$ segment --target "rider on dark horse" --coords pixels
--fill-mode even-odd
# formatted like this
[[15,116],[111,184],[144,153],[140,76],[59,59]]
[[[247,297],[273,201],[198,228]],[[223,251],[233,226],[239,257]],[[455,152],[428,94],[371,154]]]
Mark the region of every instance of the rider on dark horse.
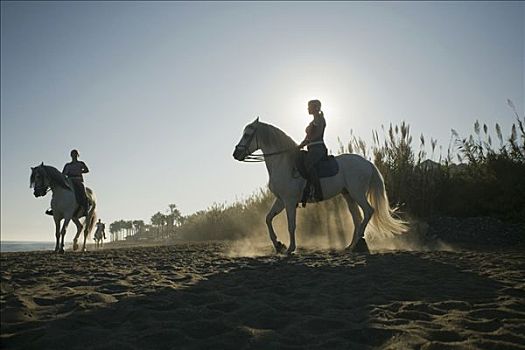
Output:
[[314,200],[321,201],[323,197],[320,181],[316,169],[316,165],[327,156],[327,150],[323,139],[326,123],[323,112],[321,110],[321,102],[318,100],[312,100],[308,102],[308,113],[314,117],[313,121],[307,126],[305,139],[300,143],[299,148],[300,149],[306,146],[308,150],[305,161],[305,165],[308,176],[306,189],[303,193],[302,203],[304,207],[308,199],[310,186],[313,184],[314,188]]
[[[73,184],[75,196],[80,208],[79,209],[80,216],[87,215],[88,209],[88,201],[85,188],[83,181],[83,174],[89,172],[87,165],[82,161],[78,161],[79,153],[75,148],[70,153],[72,161],[66,164],[62,172],[66,177],[70,179],[72,184]],[[52,211],[48,210],[45,214],[52,215]]]

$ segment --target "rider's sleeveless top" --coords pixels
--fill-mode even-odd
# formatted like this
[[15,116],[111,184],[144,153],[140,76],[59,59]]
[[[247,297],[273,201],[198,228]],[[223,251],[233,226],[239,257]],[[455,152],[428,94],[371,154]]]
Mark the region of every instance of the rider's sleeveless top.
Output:
[[[319,115],[318,117],[315,117],[313,121],[307,126],[306,130],[307,137],[309,141],[308,145],[322,144],[324,141],[323,139],[326,126],[326,122],[323,116]],[[317,137],[313,137],[316,133]]]
[[83,182],[83,178],[82,174],[84,169],[87,169],[87,167],[83,161],[79,161],[75,162],[71,162],[66,164],[63,170],[63,174],[73,179],[79,180]]

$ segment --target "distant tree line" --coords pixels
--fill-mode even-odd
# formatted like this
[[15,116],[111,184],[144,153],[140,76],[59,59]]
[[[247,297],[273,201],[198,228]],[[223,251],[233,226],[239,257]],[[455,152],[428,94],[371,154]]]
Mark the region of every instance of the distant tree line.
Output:
[[159,211],[151,216],[150,223],[146,224],[143,220],[118,220],[111,223],[109,228],[111,241],[126,240],[139,240],[144,239],[163,240],[175,236],[176,230],[184,223],[184,217],[183,217],[175,204],[169,204],[165,214]]

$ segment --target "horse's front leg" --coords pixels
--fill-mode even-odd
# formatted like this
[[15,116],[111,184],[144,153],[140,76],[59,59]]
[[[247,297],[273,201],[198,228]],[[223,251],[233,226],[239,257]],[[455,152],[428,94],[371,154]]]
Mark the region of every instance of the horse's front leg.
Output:
[[59,247],[60,241],[60,223],[61,219],[59,217],[55,216],[54,215],[55,228],[56,244],[55,249],[55,253],[58,252],[59,252],[60,246]]
[[272,206],[266,217],[266,222],[268,229],[270,238],[272,242],[277,253],[283,252],[287,248],[282,242],[278,241],[277,237],[272,224],[273,218],[281,212],[284,208],[284,204],[282,200],[277,197]]
[[64,240],[68,225],[70,220],[69,218],[65,218],[64,221],[61,231],[61,242],[60,246],[59,253],[64,253]]
[[83,226],[79,219],[75,217],[72,219],[75,224],[77,228],[77,231],[73,241],[73,249],[75,252],[78,248],[78,238],[82,230]]
[[286,210],[288,225],[289,236],[290,238],[289,247],[287,251],[287,254],[291,254],[295,251],[296,247],[295,237],[296,221],[296,204],[295,202],[293,203],[287,203],[286,206]]

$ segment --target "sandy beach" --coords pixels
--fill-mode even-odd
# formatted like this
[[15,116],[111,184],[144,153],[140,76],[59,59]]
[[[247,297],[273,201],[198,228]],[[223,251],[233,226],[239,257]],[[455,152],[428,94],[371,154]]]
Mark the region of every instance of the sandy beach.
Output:
[[275,256],[270,249],[255,257],[232,256],[230,243],[206,242],[153,247],[134,247],[58,255],[51,252],[5,253],[1,257],[1,344],[3,349],[357,349],[367,348],[422,349],[525,349],[525,254],[520,247],[486,250],[377,252],[367,255],[325,250],[301,250],[293,257]]

